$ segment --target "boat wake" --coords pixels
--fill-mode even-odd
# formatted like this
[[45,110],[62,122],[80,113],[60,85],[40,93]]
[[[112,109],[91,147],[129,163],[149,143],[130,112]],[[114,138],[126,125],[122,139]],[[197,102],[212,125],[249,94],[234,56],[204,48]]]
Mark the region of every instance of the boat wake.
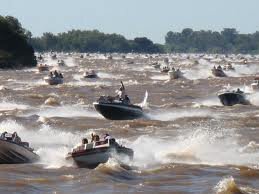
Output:
[[213,113],[209,110],[204,110],[196,108],[194,109],[190,109],[186,110],[180,109],[162,109],[164,110],[159,109],[148,113],[146,115],[147,118],[152,120],[167,121],[173,121],[181,118],[196,117],[217,117],[217,115]]
[[62,105],[64,106],[55,107],[51,107],[47,106],[43,107],[38,111],[31,112],[29,115],[25,115],[28,116],[35,115],[35,114],[41,117],[51,118],[52,117],[62,117],[66,118],[81,117],[102,118],[97,112],[93,110],[88,107],[84,107],[83,105]]
[[135,150],[134,156],[134,160],[131,165],[139,167],[141,169],[147,169],[160,167],[161,164],[180,163],[189,164],[218,165],[229,165],[246,166],[250,168],[257,168],[258,164],[259,149],[254,149],[248,152],[243,149],[248,146],[238,142],[236,131],[232,129],[225,129],[219,128],[215,129],[203,128],[202,129],[188,130],[181,129],[181,134],[172,136],[170,138],[166,137],[153,137],[146,135],[141,136],[132,142],[128,142],[128,146]]

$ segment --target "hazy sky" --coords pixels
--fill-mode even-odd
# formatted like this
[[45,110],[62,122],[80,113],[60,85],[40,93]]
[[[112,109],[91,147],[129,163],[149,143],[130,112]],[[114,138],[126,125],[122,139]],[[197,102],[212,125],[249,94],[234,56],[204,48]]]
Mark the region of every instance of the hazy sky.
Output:
[[163,43],[165,34],[170,30],[175,31],[180,31],[184,28],[189,27],[198,30],[203,29],[208,30],[208,29],[220,31],[225,27],[233,27],[242,33],[246,33],[259,31],[259,0],[0,0],[0,15],[11,15],[17,17],[25,28],[31,31],[34,36],[38,36],[45,32],[51,32],[56,33],[76,29],[88,30],[97,29],[106,33],[118,33],[123,35],[127,38],[133,38],[139,36],[145,36],[156,42]]

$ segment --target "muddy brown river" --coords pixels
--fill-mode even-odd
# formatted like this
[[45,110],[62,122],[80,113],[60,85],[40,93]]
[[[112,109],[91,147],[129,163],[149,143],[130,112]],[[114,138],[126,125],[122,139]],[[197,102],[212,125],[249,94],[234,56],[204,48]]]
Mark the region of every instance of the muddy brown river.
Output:
[[[222,194],[259,193],[259,92],[251,90],[250,85],[259,69],[259,56],[221,55],[188,55],[182,54],[160,55],[112,54],[113,59],[101,54],[85,54],[83,59],[78,53],[71,54],[57,53],[57,59],[52,61],[49,53],[45,53],[43,62],[62,72],[64,76],[64,83],[56,86],[50,86],[44,82],[43,77],[47,76],[48,72],[38,72],[36,68],[17,70],[0,70],[0,131],[17,132],[23,141],[28,141],[40,157],[40,161],[32,164],[0,165],[0,193],[45,193],[60,194],[83,193],[191,193],[217,193]],[[134,150],[134,157],[132,161],[111,158],[108,162],[93,169],[79,168],[65,159],[66,154],[85,137],[90,138],[92,131],[102,135],[107,133],[116,138],[118,142]],[[145,118],[135,120],[117,121],[107,120],[95,110],[92,104],[102,95],[115,95],[115,90],[119,89],[121,80],[123,81],[131,101],[142,106],[145,114]],[[238,88],[248,93],[247,97],[251,105],[222,106],[216,94],[226,86]],[[184,78],[169,80],[167,73],[161,73],[159,69],[155,69],[151,64],[157,62],[163,62],[164,58],[169,58],[169,63],[183,72]],[[236,71],[226,71],[227,77],[223,78],[215,77],[210,73],[213,65],[223,64],[230,60]],[[82,79],[83,71],[93,69],[98,73],[99,79]],[[57,66],[58,59],[65,60],[65,66]],[[147,90],[148,97],[144,96]],[[247,59],[244,63],[243,57]]]

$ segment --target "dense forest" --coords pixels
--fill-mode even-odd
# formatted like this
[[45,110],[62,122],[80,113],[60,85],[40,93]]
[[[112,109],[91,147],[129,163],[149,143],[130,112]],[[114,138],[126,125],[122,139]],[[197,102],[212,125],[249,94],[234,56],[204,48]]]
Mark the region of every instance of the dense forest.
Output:
[[252,34],[239,34],[235,28],[226,28],[220,32],[199,30],[201,31],[194,31],[190,28],[182,29],[182,32],[168,32],[165,37],[165,45],[155,44],[146,37],[136,38],[133,40],[128,40],[123,36],[116,34],[105,34],[96,30],[90,31],[73,30],[68,32],[55,35],[51,33],[44,33],[43,36],[30,39],[30,42],[37,51],[64,51],[71,52],[69,51],[88,52],[120,52],[125,53],[129,52],[146,53],[162,53],[166,52],[187,53],[222,53],[226,54],[231,53],[248,53],[255,54],[259,53],[259,31]]
[[16,68],[28,66],[35,66],[36,64],[36,60],[34,54],[34,50],[30,44],[29,45],[28,40],[31,35],[31,33],[23,28],[17,19],[11,16],[8,16],[4,17],[0,16],[0,68]]
[[222,32],[204,31],[205,30],[198,31],[194,31],[190,28],[186,28],[180,32],[171,32],[173,31],[168,32],[165,38],[165,47],[166,51],[170,52],[199,53],[244,53],[259,54],[259,33],[258,31],[252,34],[239,34],[236,29],[232,28],[225,28]]
[[62,33],[55,35],[51,33],[45,33],[40,37],[30,39],[30,42],[34,48],[38,51],[64,51],[68,52],[72,51],[83,52],[120,52],[125,53],[129,52],[146,53],[156,53],[163,52],[163,46],[154,43],[146,37],[139,37],[132,40],[128,40],[124,37],[120,35],[116,34],[107,34],[100,32],[97,30],[89,31],[73,30],[68,32]]

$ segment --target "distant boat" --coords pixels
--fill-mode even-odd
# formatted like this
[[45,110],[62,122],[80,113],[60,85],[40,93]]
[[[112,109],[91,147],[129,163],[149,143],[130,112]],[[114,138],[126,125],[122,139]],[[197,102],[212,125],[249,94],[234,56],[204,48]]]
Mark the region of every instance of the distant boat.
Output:
[[255,77],[253,83],[252,82],[251,87],[255,92],[255,90],[259,90],[259,77]]
[[84,72],[83,77],[84,78],[98,78],[98,76],[94,70],[92,70]]
[[49,71],[49,67],[45,64],[46,65],[40,64],[37,66],[39,72],[48,71]]
[[226,75],[221,67],[222,66],[218,66],[216,69],[215,67],[211,70],[213,75],[217,77],[227,77],[227,75]]
[[173,69],[168,72],[169,78],[170,80],[174,79],[178,79],[183,77],[183,73],[178,69],[177,70]]
[[54,85],[63,84],[63,79],[64,79],[62,74],[61,73],[57,73],[57,75],[52,74],[47,76],[43,78],[45,82],[49,84],[50,85]]

